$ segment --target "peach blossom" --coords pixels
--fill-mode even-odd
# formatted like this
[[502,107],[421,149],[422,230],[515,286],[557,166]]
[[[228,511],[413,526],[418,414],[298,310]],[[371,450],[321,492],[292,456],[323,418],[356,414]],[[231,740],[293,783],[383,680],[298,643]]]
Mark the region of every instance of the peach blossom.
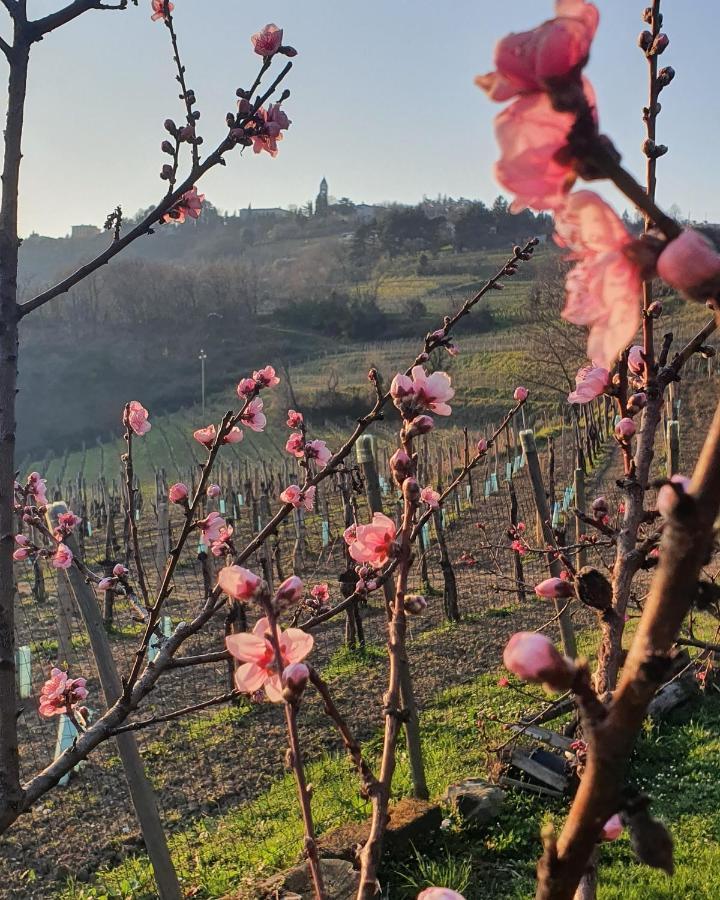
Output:
[[206,542],[210,543],[220,540],[227,526],[225,521],[218,511],[212,511],[204,519],[197,521],[197,526],[201,531]]
[[242,441],[244,437],[244,432],[237,426],[233,426],[228,433],[224,436],[223,440],[223,444],[234,444],[238,443]]
[[297,575],[293,575],[286,578],[277,589],[274,601],[276,608],[281,608],[298,603],[304,597],[304,587],[303,582]]
[[137,436],[142,436],[151,430],[151,425],[148,420],[148,411],[137,401],[132,401],[128,404],[124,424],[134,432]]
[[304,420],[303,414],[293,409],[289,409],[287,416],[287,426],[292,429],[300,428]]
[[172,485],[168,492],[168,499],[173,503],[178,504],[182,503],[188,499],[189,493],[187,486],[183,483],[179,482]]
[[477,443],[476,448],[478,454],[482,455],[486,453],[488,448],[488,443],[486,439],[480,438]]
[[209,484],[206,490],[207,497],[211,499],[215,499],[220,496],[221,492],[220,486],[216,484]]
[[327,583],[322,583],[314,586],[313,587],[310,592],[311,596],[319,603],[326,603],[330,598],[329,591]]
[[299,700],[307,685],[310,674],[308,667],[303,663],[292,663],[282,671],[281,681],[283,689],[283,698],[289,702],[295,703]]
[[26,535],[20,534],[15,535],[15,543],[20,547],[27,547],[30,543],[30,539]]
[[286,445],[285,447],[286,451],[298,458],[302,458],[304,454],[305,441],[302,433],[298,432],[293,432],[286,441]]
[[304,452],[307,459],[316,461],[319,467],[324,468],[332,457],[332,453],[323,440],[314,440],[305,444]]
[[528,398],[529,392],[526,388],[522,386],[518,386],[514,391],[513,398],[517,403],[524,402]]
[[343,538],[346,544],[349,546],[356,540],[357,536],[357,524],[352,524],[345,529],[343,533]]
[[310,512],[314,507],[314,503],[316,491],[316,487],[311,485],[304,492],[297,484],[291,484],[280,494],[280,498],[284,503],[289,503],[297,509],[303,508]]
[[69,679],[68,673],[58,668],[52,668],[50,678],[46,680],[41,690],[39,701],[39,714],[45,717],[50,717],[66,713],[78,703],[86,699],[88,695],[85,678]]
[[200,443],[208,449],[213,445],[216,438],[216,430],[214,424],[198,429],[193,433],[193,437]]
[[245,399],[248,397],[253,395],[258,389],[258,385],[254,378],[244,378],[237,384],[237,393],[240,399]]
[[[152,13],[151,18],[152,21],[156,21],[165,18],[165,0],[151,0]],[[170,1],[167,5],[168,12],[172,12],[174,8],[174,4]]]
[[[692,229],[685,229],[676,240],[669,242],[659,257],[657,264],[658,275],[671,286],[700,300],[704,299],[717,289],[716,281],[720,278],[720,255],[712,241],[700,232]],[[702,288],[707,285],[706,291]]]
[[231,565],[220,570],[217,583],[221,591],[233,599],[241,601],[251,600],[257,595],[262,583],[262,579],[249,570],[237,565]]
[[431,486],[427,486],[420,491],[420,499],[432,509],[439,509],[440,493],[432,488]]
[[72,566],[73,560],[72,550],[63,543],[58,544],[55,552],[51,560],[51,565],[57,569],[68,569]]
[[396,535],[396,528],[394,522],[382,513],[375,513],[370,524],[356,526],[355,538],[349,546],[349,553],[356,562],[367,563],[376,568],[380,567],[386,563],[390,555]]
[[566,304],[562,316],[573,324],[589,326],[588,355],[596,365],[610,370],[618,355],[635,335],[641,320],[640,295],[642,282],[638,268],[625,253],[632,239],[621,220],[608,204],[591,191],[578,191],[570,196],[566,204],[556,216],[556,242],[570,250],[570,258],[579,260],[566,278]]
[[615,814],[606,822],[602,829],[601,838],[604,841],[614,841],[620,836],[623,830],[623,824],[619,815]]
[[82,523],[82,518],[76,515],[71,511],[60,514],[58,517],[58,522],[59,530],[66,534],[71,533],[76,527]]
[[120,564],[116,564],[113,568],[112,572],[115,577],[120,578],[126,578],[129,574],[129,570],[124,565]]
[[107,577],[101,578],[97,585],[97,591],[105,591],[110,590],[117,584],[117,579],[113,577]]
[[[259,620],[251,633],[242,633],[230,635],[226,638],[226,645],[231,655],[244,663],[235,672],[235,685],[240,692],[252,694],[264,687],[268,700],[279,703],[282,699],[281,673],[277,669],[276,653],[270,640],[270,621],[265,617]],[[289,628],[283,632],[278,629],[281,662],[283,670],[292,664],[301,662],[311,652],[314,642],[312,635],[295,628]]]
[[640,345],[633,345],[628,352],[628,367],[631,373],[641,376],[645,369],[645,365],[643,349]]
[[13,559],[16,561],[21,561],[27,559],[30,555],[30,551],[24,547],[20,547],[13,552]]
[[262,432],[265,428],[267,421],[265,414],[263,412],[264,402],[259,396],[251,400],[242,416],[242,420],[247,427],[256,432]]
[[255,53],[264,57],[272,56],[276,53],[282,44],[283,30],[274,24],[267,24],[261,31],[252,35],[250,39]]
[[213,556],[220,557],[227,554],[231,549],[232,537],[234,529],[226,523],[220,526],[217,538],[210,543],[210,550]]
[[476,78],[476,84],[484,90],[492,100],[504,101],[520,93],[537,92],[561,86],[564,80],[577,79],[587,61],[592,41],[598,26],[599,14],[595,5],[581,0],[557,0],[556,5],[556,18],[547,21],[530,31],[510,34],[497,43],[494,56],[496,71]]
[[633,437],[636,432],[636,426],[632,419],[625,417],[618,422],[615,427],[615,433],[618,438],[622,440],[628,440]]
[[690,479],[681,475],[673,475],[669,481],[677,487],[666,484],[661,486],[658,492],[657,501],[657,511],[664,517],[669,517],[672,513],[678,501],[678,490],[680,494],[688,492],[690,485]]
[[253,378],[258,385],[263,388],[271,388],[276,386],[281,382],[273,367],[268,365],[261,369],[253,372]]
[[572,583],[565,579],[558,577],[551,577],[541,582],[535,586],[535,592],[537,596],[550,599],[566,599],[574,595],[574,589]]
[[205,199],[205,194],[199,195],[195,186],[183,194],[174,206],[163,215],[162,222],[174,222],[178,224],[183,224],[187,217],[198,219],[202,210],[202,205]]
[[568,395],[568,402],[572,404],[581,404],[586,403],[602,395],[610,385],[609,372],[606,368],[591,365],[580,368],[575,378],[576,384],[575,390]]
[[41,477],[38,472],[32,472],[28,477],[27,485],[38,507],[47,506],[48,502],[47,493],[46,480]]
[[523,680],[534,683],[546,683],[551,686],[565,686],[574,670],[572,663],[560,654],[550,639],[541,633],[531,632],[519,632],[512,636],[504,649],[503,662],[508,670]]

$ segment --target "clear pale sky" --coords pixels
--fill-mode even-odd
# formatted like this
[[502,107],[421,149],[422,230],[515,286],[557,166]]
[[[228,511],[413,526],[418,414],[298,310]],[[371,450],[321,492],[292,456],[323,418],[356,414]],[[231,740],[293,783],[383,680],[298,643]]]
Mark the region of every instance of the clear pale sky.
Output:
[[[490,200],[498,193],[490,172],[495,150],[491,121],[497,110],[473,84],[473,76],[490,69],[493,43],[505,32],[527,28],[552,15],[552,0],[228,0],[175,0],[175,19],[188,71],[188,85],[196,90],[202,115],[199,130],[210,147],[223,136],[225,112],[234,108],[235,88],[250,85],[257,67],[248,36],[270,21],[285,28],[285,40],[300,51],[287,84],[293,92],[285,107],[293,122],[276,158],[233,155],[229,165],[203,180],[202,189],[220,209],[298,204],[314,198],[321,176],[327,176],[331,194],[368,202],[413,202],[439,193]],[[21,232],[63,235],[72,224],[100,223],[118,202],[129,214],[158,200],[164,191],[157,175],[163,160],[159,148],[166,116],[182,117],[164,25],[150,22],[150,0],[122,12],[91,12],[36,44],[32,53],[21,187]],[[678,76],[663,96],[658,138],[672,150],[660,163],[659,198],[697,219],[720,220],[720,198],[716,189],[720,122],[716,93],[717,0],[665,0],[665,27],[672,41],[661,62],[675,66]],[[588,71],[599,96],[602,127],[622,150],[627,166],[639,174],[643,169],[641,108],[646,94],[646,62],[636,46],[645,0],[599,0],[602,22]],[[63,5],[65,0],[27,0],[33,18]],[[0,32],[9,37],[7,21]]]

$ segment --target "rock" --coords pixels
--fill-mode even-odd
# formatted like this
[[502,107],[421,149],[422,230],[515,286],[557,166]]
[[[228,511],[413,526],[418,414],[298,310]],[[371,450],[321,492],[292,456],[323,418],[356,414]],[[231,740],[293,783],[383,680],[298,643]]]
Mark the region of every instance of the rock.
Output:
[[[261,900],[311,900],[315,895],[307,862],[292,869],[263,883],[258,889]],[[324,858],[321,862],[321,869],[326,895],[334,900],[352,900],[356,895],[359,882],[359,874],[347,860]]]
[[496,820],[500,813],[505,797],[505,792],[499,788],[479,778],[469,778],[457,784],[451,785],[447,788],[444,799],[453,805],[462,818],[469,824],[480,826],[485,826]]

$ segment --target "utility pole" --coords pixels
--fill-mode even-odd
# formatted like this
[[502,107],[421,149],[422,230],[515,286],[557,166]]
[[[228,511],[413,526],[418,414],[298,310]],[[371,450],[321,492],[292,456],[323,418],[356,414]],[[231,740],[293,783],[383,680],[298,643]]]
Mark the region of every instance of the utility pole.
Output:
[[205,417],[205,361],[207,358],[207,353],[201,348],[198,358],[201,364],[201,400],[202,414],[203,422]]

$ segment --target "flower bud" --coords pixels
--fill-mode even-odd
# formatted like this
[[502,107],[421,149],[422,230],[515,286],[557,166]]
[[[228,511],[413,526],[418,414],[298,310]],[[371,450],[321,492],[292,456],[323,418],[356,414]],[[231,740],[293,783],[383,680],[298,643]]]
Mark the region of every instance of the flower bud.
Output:
[[658,84],[663,88],[669,85],[675,79],[676,72],[672,66],[668,66],[661,69],[658,74]]
[[168,492],[168,499],[173,503],[178,504],[182,504],[186,502],[188,498],[189,492],[187,487],[184,483],[178,482],[171,486]]
[[615,434],[618,439],[622,441],[626,441],[632,438],[636,432],[636,426],[632,419],[625,417],[620,420],[615,427]]
[[646,29],[639,34],[637,43],[640,48],[643,52],[647,53],[652,45],[653,41],[653,36],[651,32]]
[[527,389],[522,386],[518,386],[515,390],[513,395],[514,399],[517,403],[524,402],[527,398],[529,393]]
[[98,582],[97,589],[100,591],[106,591],[111,589],[116,583],[117,579],[112,577],[104,577]]
[[13,559],[16,561],[21,561],[27,559],[30,554],[30,552],[27,548],[21,547],[13,552]]
[[420,615],[427,607],[427,601],[425,597],[421,595],[407,595],[404,600],[404,607],[406,612],[411,615]]
[[434,421],[431,416],[425,415],[418,415],[408,423],[406,429],[406,435],[410,438],[426,434],[433,430],[434,426]]
[[398,449],[389,460],[389,464],[393,477],[398,485],[401,486],[405,480],[412,475],[413,467],[412,461],[407,452],[402,449]]
[[221,492],[220,486],[216,484],[210,484],[207,488],[206,493],[208,498],[215,499],[220,496]]
[[623,825],[619,815],[615,814],[606,822],[602,829],[601,838],[604,841],[614,841],[620,836],[623,830]]
[[662,314],[663,310],[663,306],[661,302],[656,300],[651,303],[648,307],[647,312],[648,316],[654,319],[659,319]]
[[18,546],[22,547],[26,547],[30,542],[29,538],[25,535],[21,534],[17,534],[15,537],[15,542]]
[[566,599],[574,595],[574,588],[572,583],[568,580],[557,577],[551,577],[541,582],[535,586],[535,592],[537,596],[550,599]]
[[670,41],[668,36],[664,33],[660,33],[654,40],[650,49],[650,53],[653,55],[661,55],[669,45]]
[[487,452],[488,447],[488,443],[486,439],[482,438],[478,440],[476,450],[477,448],[477,453],[481,455]]
[[673,475],[670,480],[670,484],[666,484],[661,487],[658,493],[657,502],[657,509],[663,517],[669,517],[672,513],[678,501],[679,496],[687,492],[690,485],[690,479],[681,475]]
[[408,477],[403,481],[402,488],[403,496],[406,502],[411,503],[417,503],[420,498],[420,488],[416,478]]
[[572,661],[561,655],[549,638],[542,634],[531,632],[519,632],[512,636],[504,649],[503,662],[508,670],[523,680],[533,683],[542,683],[554,690],[566,690],[570,688],[576,671]]
[[647,394],[644,392],[637,392],[628,398],[628,411],[632,416],[643,409],[647,404]]
[[120,564],[116,564],[113,568],[112,573],[117,578],[124,578],[129,575],[129,571],[124,565]]
[[720,256],[711,240],[700,232],[692,229],[686,229],[676,239],[669,242],[658,258],[657,267],[658,275],[666,282],[694,299],[703,300],[712,294],[715,288],[715,284],[720,278]]
[[174,155],[174,147],[169,141],[165,140],[161,144],[161,148],[162,152],[172,155]]
[[273,603],[274,608],[279,611],[297,603],[304,597],[304,589],[302,580],[297,576],[293,575],[288,578],[281,584],[277,590]]
[[309,669],[304,663],[293,663],[283,670],[281,679],[283,688],[283,697],[287,702],[295,704],[299,702],[306,687],[309,679]]
[[164,123],[164,127],[166,131],[172,135],[175,135],[177,131],[177,127],[175,123],[172,119],[166,119]]

